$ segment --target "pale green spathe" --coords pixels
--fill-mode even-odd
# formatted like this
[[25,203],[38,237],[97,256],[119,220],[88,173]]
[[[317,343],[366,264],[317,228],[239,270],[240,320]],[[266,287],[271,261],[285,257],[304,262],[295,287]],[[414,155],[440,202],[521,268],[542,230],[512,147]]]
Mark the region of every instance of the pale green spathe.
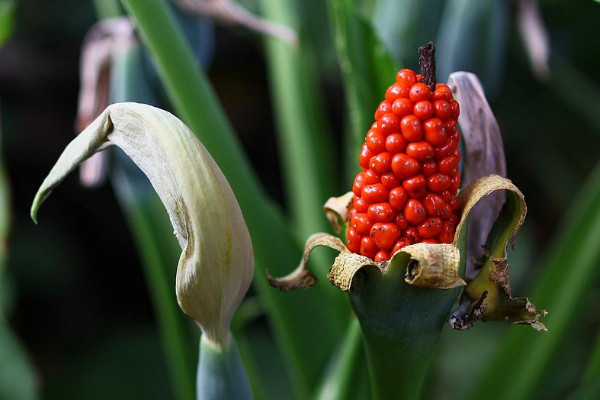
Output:
[[198,322],[207,338],[220,344],[227,339],[230,321],[251,283],[253,272],[253,254],[250,236],[237,201],[227,180],[208,152],[189,129],[178,119],[166,111],[146,105],[134,103],[119,103],[110,106],[87,128],[68,145],[40,187],[32,205],[31,214],[35,222],[38,208],[54,187],[83,161],[99,150],[113,144],[121,148],[148,177],[166,208],[182,251],[177,270],[176,291],[179,304],[183,311]]

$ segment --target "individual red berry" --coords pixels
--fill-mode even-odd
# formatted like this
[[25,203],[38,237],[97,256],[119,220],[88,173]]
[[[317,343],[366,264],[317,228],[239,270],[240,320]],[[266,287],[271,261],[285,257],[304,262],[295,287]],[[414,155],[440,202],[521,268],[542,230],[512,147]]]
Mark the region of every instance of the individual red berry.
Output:
[[427,186],[430,191],[437,193],[441,193],[449,189],[451,182],[450,178],[446,175],[437,173],[432,175],[427,178]]
[[387,89],[385,95],[385,99],[390,102],[393,103],[396,99],[408,97],[409,91],[409,87],[402,83],[394,83]]
[[357,233],[361,235],[368,235],[373,224],[373,221],[369,218],[367,213],[356,213],[350,220],[350,227],[356,230]]
[[380,177],[381,183],[387,188],[391,190],[401,185],[401,181],[393,172],[389,172],[385,174],[384,174]]
[[450,189],[452,192],[457,192],[460,187],[461,181],[461,176],[460,174],[456,174],[451,178],[451,182]]
[[457,149],[458,142],[455,136],[451,136],[444,145],[434,148],[434,155],[435,159],[439,160],[449,156],[453,154]]
[[437,118],[431,118],[424,123],[425,139],[428,142],[433,146],[442,146],[448,141],[448,137],[443,123],[441,119]]
[[365,184],[365,180],[364,173],[360,172],[355,177],[353,185],[352,190],[356,197],[357,196],[361,196],[362,192],[363,187],[364,188]]
[[373,259],[378,250],[379,250],[377,246],[373,240],[369,236],[365,236],[361,238],[360,254],[362,255],[369,258]]
[[363,189],[361,195],[363,199],[367,204],[371,204],[384,202],[388,200],[389,191],[382,183],[376,183],[378,184],[366,185]]
[[407,143],[406,139],[399,133],[395,133],[387,136],[385,145],[387,151],[393,154],[399,153],[404,151],[406,147]]
[[389,191],[389,202],[394,209],[398,210],[403,210],[407,200],[408,200],[408,194],[403,187],[397,187]]
[[379,262],[386,261],[390,259],[390,256],[388,252],[382,251],[378,251],[380,252],[377,252],[373,259],[375,262]]
[[361,151],[359,157],[359,163],[361,167],[365,169],[369,168],[369,162],[371,158],[374,154],[373,153],[368,147],[366,143],[361,147]]
[[432,159],[434,155],[434,150],[430,143],[426,141],[421,141],[419,142],[413,142],[408,144],[405,150],[406,154],[411,157],[418,161],[424,162]]
[[367,134],[366,139],[366,143],[368,147],[374,155],[379,153],[385,151],[385,142],[386,138],[384,134],[377,130],[371,129]]
[[438,170],[442,173],[449,175],[453,175],[459,172],[458,166],[459,168],[459,161],[458,157],[454,156],[449,156],[439,161],[438,166]]
[[407,98],[397,98],[392,104],[392,112],[400,118],[402,118],[412,113],[413,109],[413,103]]
[[448,220],[442,222],[442,227],[440,232],[437,237],[438,240],[442,243],[450,244],[453,243],[454,239],[455,231],[455,224]]
[[437,165],[435,161],[431,160],[423,163],[421,169],[421,173],[426,177],[428,177],[434,174],[437,170]]
[[396,211],[389,203],[385,202],[386,203],[379,203],[373,204],[369,206],[367,214],[370,220],[377,222],[391,222],[395,219],[396,215]]
[[400,131],[400,120],[395,114],[391,113],[386,113],[378,120],[380,129],[381,129],[385,136],[386,135],[396,132]]
[[381,182],[380,181],[379,175],[374,172],[374,171],[370,169],[366,169],[363,173],[365,182],[365,185],[373,184]]
[[403,230],[407,228],[408,226],[408,222],[402,213],[397,213],[394,223],[398,226],[399,229]]
[[419,198],[423,197],[426,193],[426,183],[424,175],[417,175],[410,178],[405,179],[402,183],[403,188],[405,189],[409,196],[415,198]]
[[393,112],[392,111],[391,102],[387,100],[383,100],[379,105],[375,113],[374,118],[375,120],[379,120],[380,117],[387,113]]
[[457,119],[458,119],[460,112],[460,107],[458,102],[454,100],[451,100],[450,102],[452,113],[452,118]]
[[391,253],[394,254],[402,249],[402,248],[407,246],[411,244],[410,241],[405,238],[399,238],[395,243],[392,249]]
[[423,200],[423,204],[428,214],[433,217],[437,217],[444,218],[450,215],[451,211],[449,206],[439,195],[433,194],[427,194]]
[[[392,154],[388,152],[381,152],[370,159],[369,165],[370,169],[374,171],[377,174],[384,174],[389,171],[390,171],[391,167],[392,158]],[[433,155],[433,148],[432,153]]]
[[432,238],[436,236],[441,232],[442,228],[442,223],[441,218],[435,217],[428,218],[422,223],[417,227],[419,234],[422,238],[427,239]]
[[396,78],[396,82],[404,84],[406,87],[410,87],[416,83],[418,82],[415,72],[409,69],[402,69],[397,73]]
[[403,234],[407,241],[411,244],[417,243],[421,241],[421,238],[418,232],[418,231],[417,227],[413,226],[411,226],[406,229],[405,230]]
[[434,111],[432,103],[426,100],[425,100],[417,102],[414,106],[413,111],[413,112],[415,116],[416,116],[423,121],[427,120],[433,116]]
[[392,161],[392,170],[400,179],[404,179],[414,175],[419,172],[421,167],[418,161],[411,157],[402,153],[400,153],[393,156]]
[[448,101],[452,100],[452,94],[451,90],[447,87],[439,87],[441,88],[436,88],[436,90],[434,91],[432,96],[434,100],[444,100]]
[[433,103],[434,112],[436,117],[442,120],[446,120],[452,116],[452,111],[451,106],[449,102],[445,100],[435,100]]
[[458,129],[457,128],[457,120],[455,119],[450,118],[450,119],[445,120],[444,123],[445,128],[449,136],[451,136],[456,133],[457,133]]
[[360,234],[359,235],[355,228],[349,228],[347,231],[347,239],[346,244],[349,250],[354,253],[359,253],[360,251],[361,240],[362,238]]
[[413,115],[408,115],[401,119],[401,130],[402,134],[407,141],[411,142],[418,141],[422,140],[423,134],[423,127],[420,119]]
[[416,225],[420,224],[426,217],[427,213],[422,203],[418,199],[412,198],[407,201],[404,209],[404,213],[405,217],[410,224]]
[[431,91],[425,83],[416,83],[410,88],[409,93],[409,97],[411,101],[416,102],[427,100],[431,99]]
[[395,224],[391,223],[374,223],[371,229],[370,237],[375,243],[378,248],[382,250],[387,251],[391,249],[396,241],[400,236],[401,233],[399,228]]
[[359,213],[363,213],[367,212],[368,208],[368,206],[360,196],[354,196],[353,199],[353,206],[352,204],[353,209]]

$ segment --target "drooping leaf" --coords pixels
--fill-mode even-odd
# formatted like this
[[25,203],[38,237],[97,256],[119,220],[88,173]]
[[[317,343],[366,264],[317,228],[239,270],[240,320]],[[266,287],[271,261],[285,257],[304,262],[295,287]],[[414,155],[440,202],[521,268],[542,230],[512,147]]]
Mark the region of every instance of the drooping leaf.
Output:
[[219,343],[227,341],[231,317],[251,283],[253,272],[253,254],[249,235],[240,210],[229,184],[208,152],[183,123],[167,112],[150,106],[134,103],[118,103],[110,106],[87,128],[68,145],[36,194],[31,211],[34,221],[40,205],[65,176],[96,151],[113,144],[121,148],[140,168],[147,175],[166,208],[182,251],[177,271],[177,296],[181,308],[198,322],[207,336],[213,341]]

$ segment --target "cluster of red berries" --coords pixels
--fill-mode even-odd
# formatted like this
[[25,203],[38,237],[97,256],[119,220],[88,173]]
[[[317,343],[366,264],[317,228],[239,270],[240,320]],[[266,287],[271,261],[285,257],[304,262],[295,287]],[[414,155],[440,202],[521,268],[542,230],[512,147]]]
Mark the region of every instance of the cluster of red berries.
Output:
[[358,159],[363,171],[356,175],[352,189],[354,194],[347,232],[347,246],[349,250],[378,261],[388,260],[397,251],[405,246],[416,243],[452,243],[458,219],[459,202],[456,196],[461,180],[459,168],[460,155],[458,150],[459,138],[457,120],[460,110],[447,84],[437,83],[433,92],[421,79],[421,75],[404,68],[397,73],[396,82],[389,87],[375,113],[375,120],[367,134]]

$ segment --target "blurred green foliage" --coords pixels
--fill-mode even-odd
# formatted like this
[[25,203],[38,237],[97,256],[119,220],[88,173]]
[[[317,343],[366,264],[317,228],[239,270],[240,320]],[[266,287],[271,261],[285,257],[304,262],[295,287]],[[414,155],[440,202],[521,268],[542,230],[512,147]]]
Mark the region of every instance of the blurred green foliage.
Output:
[[[305,234],[326,222],[319,211],[300,207],[346,190],[355,168],[356,147],[370,124],[375,106],[393,77],[394,67],[417,67],[416,48],[430,38],[437,42],[439,80],[456,68],[476,72],[483,81],[505,139],[508,175],[526,195],[529,216],[510,256],[514,295],[528,295],[539,308],[549,308],[548,335],[531,333],[528,327],[481,324],[464,333],[445,328],[424,398],[461,399],[474,392],[503,396],[498,384],[508,388],[504,398],[561,399],[573,394],[573,399],[595,398],[599,384],[586,374],[585,384],[579,388],[587,363],[589,371],[597,370],[598,350],[589,362],[599,332],[600,298],[596,242],[600,204],[591,194],[600,189],[597,172],[591,175],[600,158],[599,43],[593,36],[600,14],[600,6],[591,2],[544,1],[539,4],[550,39],[549,78],[539,81],[533,73],[515,21],[515,2],[484,0],[366,0],[294,1],[275,5],[268,1],[242,2],[255,11],[290,24],[299,31],[302,45],[294,50],[234,27],[217,27],[215,54],[208,76],[231,126],[216,126],[215,132],[234,131],[264,191],[279,202],[274,209],[291,228],[282,239],[292,249],[281,266],[265,255],[256,273],[292,270]],[[16,8],[15,34],[0,51],[0,98],[2,102],[4,160],[13,191],[12,216],[14,227],[7,249],[11,252],[6,267],[15,284],[14,312],[7,318],[25,345],[42,382],[43,398],[135,399],[168,398],[173,392],[140,264],[130,234],[108,188],[85,193],[72,179],[45,209],[43,226],[33,229],[26,215],[33,191],[72,133],[77,90],[78,47],[87,28],[95,21],[91,2],[23,0],[17,3],[0,1],[0,41],[7,27],[5,10]],[[285,298],[303,316],[294,333],[284,329],[292,318],[269,314],[283,297],[268,294],[269,287],[257,285],[246,319],[233,328],[252,381],[262,383],[254,392],[257,399],[298,398],[324,390],[319,379],[334,362],[334,343],[341,341],[350,315],[327,315],[315,301],[333,296],[325,288]],[[6,350],[0,356],[0,398],[35,398],[35,380],[11,334],[1,325]],[[290,345],[304,329],[313,334],[297,342],[320,342],[319,358],[306,353],[290,364]],[[201,109],[187,99],[188,117],[200,126],[221,108]],[[1,371],[6,368],[22,379],[23,397],[5,395],[6,382],[20,383]],[[291,388],[299,370],[312,373],[300,390]],[[506,384],[496,377],[522,374],[527,384]],[[226,160],[224,170],[235,170],[245,155]],[[106,15],[116,12],[106,2],[95,0],[96,11],[107,6]],[[223,136],[214,136],[210,145],[222,149]],[[192,87],[191,78],[183,75],[180,85]],[[309,325],[314,316],[330,326]],[[316,174],[321,183],[304,191]],[[98,253],[90,241],[112,250]],[[307,198],[296,206],[293,201],[298,193]],[[345,338],[352,342],[352,327]],[[14,353],[18,361],[6,361]]]

